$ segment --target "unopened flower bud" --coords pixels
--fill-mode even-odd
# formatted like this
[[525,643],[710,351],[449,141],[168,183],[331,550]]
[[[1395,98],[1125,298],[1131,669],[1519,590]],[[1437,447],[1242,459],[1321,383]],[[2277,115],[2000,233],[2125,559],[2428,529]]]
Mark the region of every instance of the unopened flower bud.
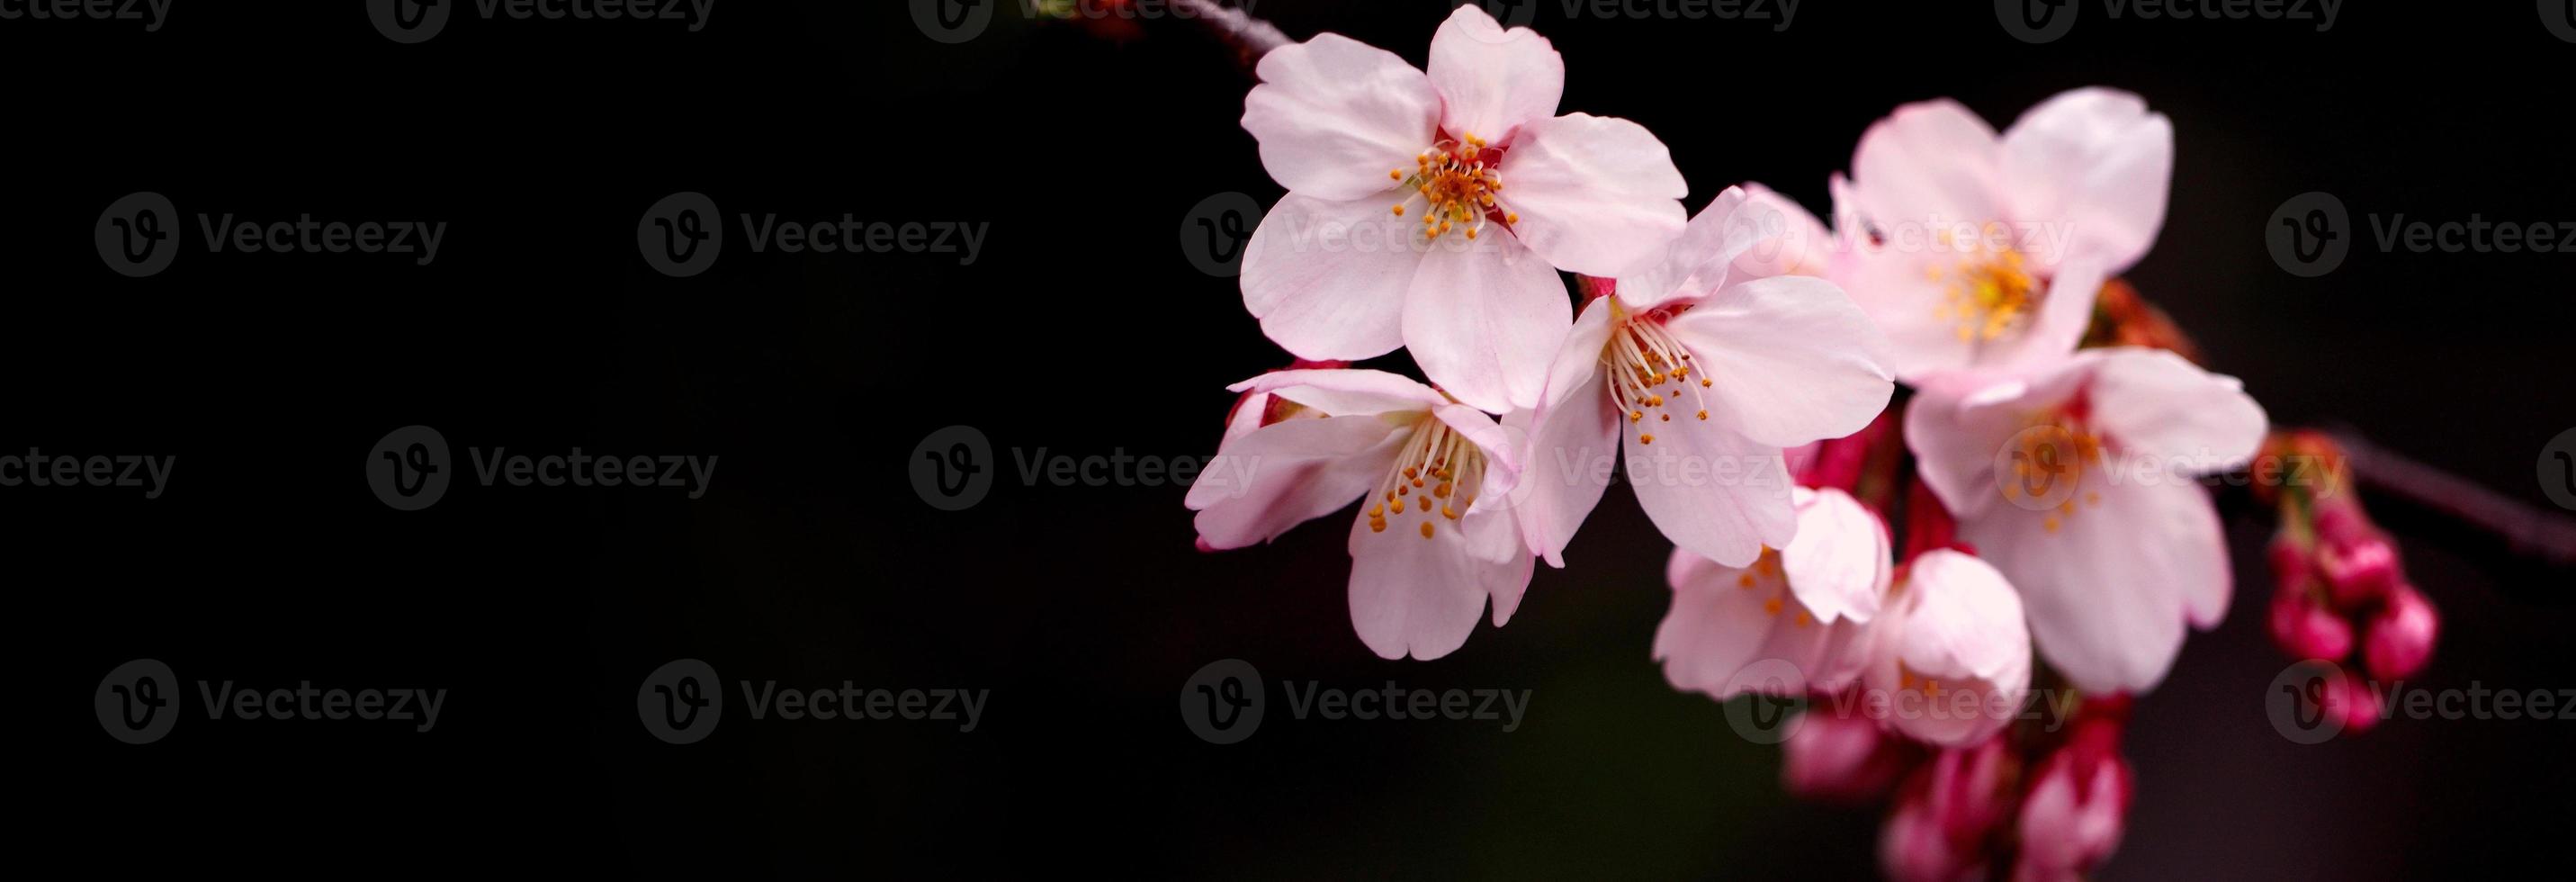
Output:
[[2338,661],[2347,657],[2353,648],[2352,627],[2342,616],[2318,603],[2303,587],[2288,587],[2276,592],[2269,607],[2269,625],[2271,634],[2278,648],[2293,658]]
[[2404,679],[2420,672],[2429,661],[2438,638],[2439,616],[2421,592],[2411,586],[2401,585],[2389,594],[2387,604],[2369,621],[2364,650],[2366,664],[2373,677],[2384,680]]

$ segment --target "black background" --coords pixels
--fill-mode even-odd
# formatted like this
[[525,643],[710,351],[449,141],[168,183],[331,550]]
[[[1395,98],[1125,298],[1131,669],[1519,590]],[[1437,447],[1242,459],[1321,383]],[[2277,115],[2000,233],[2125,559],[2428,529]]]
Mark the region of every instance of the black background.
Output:
[[[1846,876],[1871,872],[1876,817],[1790,802],[1777,791],[1777,754],[1729,734],[1716,703],[1671,691],[1647,656],[1668,548],[1623,493],[1612,493],[1557,571],[1542,569],[1515,621],[1435,663],[1379,661],[1349,629],[1339,516],[1247,552],[1197,554],[1180,487],[1028,485],[1011,455],[1212,454],[1233,381],[1285,362],[1243,311],[1234,281],[1194,270],[1177,235],[1193,205],[1222,192],[1278,197],[1238,119],[1249,76],[1192,22],[1034,22],[1010,3],[968,44],[927,40],[901,3],[718,3],[701,33],[674,22],[481,20],[465,2],[435,40],[401,46],[374,31],[359,3],[177,3],[168,23],[0,20],[0,71],[10,91],[8,401],[0,451],[176,455],[169,491],[0,488],[14,588],[13,653],[37,685],[13,719],[42,738],[23,758],[28,851],[128,873],[220,868],[311,875],[414,868],[808,875],[1126,872],[1183,876]],[[2336,23],[2107,20],[2095,3],[2067,39],[2034,47],[2005,35],[1988,4],[1808,1],[1785,32],[1759,21],[1610,19],[1542,3],[1536,23],[1567,57],[1566,109],[1638,119],[1670,145],[1700,207],[1729,183],[1760,179],[1817,210],[1863,128],[1901,102],[1954,95],[1999,126],[2057,90],[2098,83],[2137,91],[2175,122],[2179,155],[2167,228],[2132,278],[2285,424],[2339,423],[2531,505],[2541,446],[2576,423],[2567,359],[2572,254],[2387,254],[2365,244],[2326,278],[2293,278],[2267,257],[2262,226],[2285,198],[2326,189],[2363,217],[2576,222],[2563,117],[2576,48],[2542,29],[2530,4],[2351,5]],[[2273,734],[2259,701],[2283,663],[2262,633],[2261,518],[2239,518],[2237,607],[2142,704],[2128,747],[2141,781],[2127,840],[2105,878],[2401,876],[2508,866],[2564,834],[2572,730],[2566,722],[2395,720],[2368,736],[2301,748]],[[2447,616],[2429,687],[2576,688],[2565,582],[2452,544],[2409,541],[2411,572]],[[633,691],[651,669],[678,657],[703,658],[732,681],[992,690],[982,723],[752,721],[735,706],[708,741],[675,748],[642,731]],[[358,466],[380,436],[430,424],[457,449],[720,456],[710,492],[456,486],[432,509],[399,513],[373,499]],[[109,668],[149,656],[191,681],[450,690],[433,732],[386,723],[207,720],[193,690],[171,736],[141,748],[111,741],[83,708]],[[708,274],[666,279],[639,259],[634,228],[645,207],[677,190],[704,191],[727,213],[991,224],[981,256],[753,254],[738,235]],[[449,233],[428,267],[398,256],[208,253],[192,225],[199,211],[266,220],[446,220]],[[1527,723],[1292,721],[1276,708],[1280,681],[1367,688],[1530,688]],[[1240,746],[1202,744],[1175,715],[1176,688],[1202,664],[1244,658],[1271,680],[1271,722]],[[1255,9],[1298,37],[1333,29],[1421,61],[1445,2],[1265,0]],[[102,208],[139,189],[165,193],[190,220],[188,252],[145,280],[109,272],[89,241]],[[942,513],[915,496],[904,463],[927,432],[962,423],[990,437],[1003,471],[980,506]]]

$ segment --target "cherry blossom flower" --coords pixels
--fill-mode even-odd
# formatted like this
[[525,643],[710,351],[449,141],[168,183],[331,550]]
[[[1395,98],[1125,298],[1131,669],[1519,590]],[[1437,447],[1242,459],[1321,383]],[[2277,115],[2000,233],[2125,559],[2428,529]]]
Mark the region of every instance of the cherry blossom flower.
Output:
[[1757,661],[1784,661],[1795,667],[1804,686],[1834,692],[1856,680],[1862,663],[1861,640],[1890,583],[1892,565],[1889,536],[1876,517],[1842,491],[1795,489],[1797,536],[1778,550],[1765,549],[1749,567],[1724,566],[1677,548],[1667,565],[1674,601],[1656,633],[1652,649],[1675,689],[1703,692],[1721,700],[1748,689],[1736,681],[1738,673]]
[[2020,846],[2013,873],[2015,882],[2076,882],[2106,861],[2119,844],[2134,791],[2134,773],[2117,751],[2123,722],[2100,715],[2088,707],[2067,743],[2041,761],[2019,811]]
[[1864,681],[1872,695],[1885,697],[1875,708],[1897,732],[1931,744],[1956,747],[1987,739],[2009,724],[2027,695],[2032,661],[2022,601],[2004,575],[1981,559],[1949,548],[1924,552],[1908,564],[1871,632]]
[[1901,882],[1963,882],[1987,878],[1989,842],[2009,816],[2013,798],[2012,775],[2017,765],[2001,738],[1989,738],[1970,746],[1942,750],[1908,778],[1880,833],[1879,856],[1883,874]]
[[2078,687],[2089,692],[2146,691],[2159,683],[2183,643],[2185,623],[2208,629],[2224,616],[2232,591],[2232,573],[2215,505],[2196,477],[2237,467],[2250,459],[2265,435],[2266,415],[2232,377],[2210,374],[2168,351],[2124,348],[2085,350],[2048,366],[2013,374],[1959,373],[1927,386],[1908,408],[1904,432],[1926,483],[1957,518],[1959,536],[2008,577],[2021,594],[2038,649]]
[[1435,659],[1461,647],[1490,599],[1496,627],[1508,621],[1527,585],[1534,567],[1507,502],[1520,467],[1506,432],[1489,417],[1413,380],[1373,370],[1275,371],[1228,387],[1238,393],[1263,393],[1273,413],[1289,407],[1294,414],[1224,440],[1216,462],[1201,473],[1248,475],[1236,486],[1203,478],[1187,494],[1202,548],[1222,551],[1270,541],[1298,524],[1362,501],[1347,543],[1353,560],[1349,597],[1354,625],[1362,641],[1383,658]]
[[1838,217],[1847,219],[1872,241],[1839,279],[1886,332],[1896,375],[1913,384],[1938,371],[1971,367],[1999,368],[2052,359],[2075,349],[2091,318],[2096,294],[2107,279],[2126,270],[2148,251],[2164,220],[2173,158],[2172,124],[2132,93],[2089,87],[2062,93],[2033,108],[2000,137],[1976,115],[1948,99],[1905,105],[1867,130],[1854,153],[1851,178],[1834,180]]
[[1557,270],[1607,277],[1659,251],[1684,228],[1686,184],[1661,141],[1632,121],[1581,114],[1555,115],[1563,87],[1563,61],[1546,39],[1524,28],[1504,29],[1479,7],[1459,6],[1433,37],[1427,72],[1391,53],[1330,33],[1264,55],[1241,122],[1259,142],[1265,168],[1289,191],[1253,233],[1242,268],[1244,303],[1272,340],[1303,359],[1365,359],[1406,346],[1433,383],[1468,404],[1496,413],[1537,404],[1547,362],[1572,318],[1567,289]]
[[1681,548],[1722,566],[1747,567],[1767,548],[1786,548],[1797,529],[1782,450],[1858,432],[1884,409],[1894,385],[1876,355],[1882,344],[1868,319],[1830,281],[1802,276],[1738,279],[1732,265],[1757,243],[1745,192],[1731,187],[1698,216],[1667,252],[1618,277],[1615,295],[1596,298],[1579,317],[1548,370],[1545,401],[1531,420],[1532,452],[1521,511],[1530,546],[1561,567],[1563,549],[1605,491],[1614,457],[1624,459],[1637,499],[1662,532]]

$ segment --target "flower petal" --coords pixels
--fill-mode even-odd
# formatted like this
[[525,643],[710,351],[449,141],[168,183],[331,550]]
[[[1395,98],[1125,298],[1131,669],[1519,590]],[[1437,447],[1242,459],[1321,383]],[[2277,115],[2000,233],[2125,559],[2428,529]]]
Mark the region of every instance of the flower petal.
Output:
[[1392,466],[1409,428],[1370,415],[1291,420],[1260,428],[1226,444],[1202,470],[1185,497],[1185,505],[1199,513],[1193,520],[1202,540],[1213,549],[1239,548],[1272,540],[1303,521],[1328,514],[1367,494]]
[[1439,520],[1428,540],[1419,533],[1419,519],[1438,515],[1388,515],[1389,528],[1382,532],[1372,531],[1364,512],[1354,523],[1348,545],[1354,562],[1348,591],[1354,627],[1363,642],[1382,658],[1436,659],[1458,649],[1474,629],[1489,597],[1508,593],[1516,604],[1531,575],[1534,558],[1524,553],[1505,563],[1481,560],[1467,550],[1468,539],[1453,521]]
[[1732,285],[1671,320],[1666,327],[1689,349],[1694,369],[1710,380],[1711,416],[1755,442],[1783,448],[1849,435],[1862,429],[1884,409],[1894,390],[1891,375],[1880,363],[1885,344],[1868,317],[1832,282],[1805,276],[1781,276]]
[[2064,258],[2087,258],[2098,262],[2106,273],[2116,275],[2133,265],[2153,244],[2165,217],[2174,157],[2173,130],[2167,117],[2148,111],[2145,101],[2132,93],[2097,87],[2064,92],[2029,110],[2003,135],[2005,181],[2011,194],[2013,215],[2022,221],[2063,224],[2072,239]]
[[2191,480],[2115,483],[2098,468],[2088,468],[2080,478],[2087,493],[2072,502],[2074,513],[2028,511],[2012,506],[1993,506],[1983,516],[1961,521],[1960,534],[2008,576],[2021,595],[2039,651],[2077,687],[2090,692],[2146,692],[2158,684],[2180,649],[2187,619],[2213,624],[2223,612],[2233,584],[2220,524],[2207,491]]
[[1796,536],[1781,549],[1781,566],[1795,598],[1823,623],[1868,622],[1877,614],[1891,578],[1891,542],[1879,519],[1844,491],[1832,488],[1812,491],[1799,487],[1794,494],[1798,507]]
[[2116,442],[2122,454],[2153,457],[2175,466],[2164,470],[2197,475],[2230,470],[2251,460],[2266,434],[2268,421],[2264,410],[2244,392],[2238,378],[2207,372],[2170,351],[2139,347],[2105,349],[2093,368],[2090,384],[2095,426]]
[[1863,133],[1853,159],[1851,185],[1854,207],[1862,218],[1880,225],[1981,223],[2004,219],[2000,195],[2002,151],[1994,131],[1980,118],[1952,100],[1944,99],[1904,105]]
[[1506,235],[1488,236],[1461,249],[1446,241],[1425,253],[1406,296],[1402,317],[1404,342],[1429,379],[1461,402],[1493,413],[1534,406],[1538,402],[1549,366],[1573,320],[1566,286],[1553,268]]
[[1300,358],[1358,360],[1384,355],[1402,344],[1401,324],[1405,298],[1425,252],[1414,243],[1415,226],[1392,216],[1389,209],[1399,199],[1387,193],[1342,201],[1329,201],[1292,193],[1275,205],[1250,238],[1243,260],[1241,282],[1245,305],[1272,340]]
[[1429,79],[1395,54],[1327,32],[1305,42],[1281,47],[1266,54],[1257,66],[1258,84],[1248,94],[1242,125],[1256,138],[1265,169],[1290,192],[1324,200],[1352,200],[1387,189],[1387,171],[1413,168],[1415,157],[1435,142],[1441,102]]
[[1688,221],[1682,234],[1659,253],[1618,274],[1616,288],[1620,302],[1633,311],[1646,311],[1676,300],[1700,297],[1720,289],[1726,283],[1734,260],[1753,244],[1754,237],[1739,212],[1749,197],[1741,188],[1729,188]]
[[1267,372],[1227,387],[1230,392],[1257,394],[1274,394],[1331,416],[1371,415],[1396,411],[1429,411],[1446,404],[1447,399],[1431,388],[1409,378],[1377,370],[1340,368],[1332,369],[1299,368]]
[[1765,657],[1762,650],[1777,620],[1763,606],[1772,595],[1768,592],[1741,590],[1736,583],[1746,570],[1716,564],[1684,550],[1676,549],[1667,569],[1684,577],[1672,581],[1673,602],[1658,626],[1652,646],[1652,658],[1662,662],[1667,679],[1677,690],[1703,692],[1723,699],[1728,682],[1743,668]]
[[1462,4],[1442,23],[1431,43],[1427,77],[1442,101],[1441,127],[1454,137],[1478,136],[1497,144],[1507,143],[1525,124],[1553,116],[1560,102],[1565,74],[1563,60],[1547,39],[1524,26],[1506,29],[1475,4]]
[[1639,504],[1667,538],[1680,547],[1725,566],[1751,565],[1765,545],[1777,548],[1788,544],[1797,530],[1782,450],[1751,441],[1712,421],[1678,420],[1643,429],[1632,423],[1626,431],[1625,470]]
[[1611,277],[1658,253],[1682,233],[1689,217],[1679,201],[1689,190],[1665,146],[1641,125],[1622,119],[1572,114],[1525,125],[1502,164],[1502,206],[1521,217],[1512,232],[1556,267],[1575,273]]
[[1562,552],[1606,491],[1619,450],[1619,415],[1598,375],[1599,354],[1610,333],[1610,303],[1598,299],[1578,317],[1552,368],[1543,403],[1525,418],[1531,441],[1523,473],[1512,498],[1526,543],[1552,566],[1564,567]]

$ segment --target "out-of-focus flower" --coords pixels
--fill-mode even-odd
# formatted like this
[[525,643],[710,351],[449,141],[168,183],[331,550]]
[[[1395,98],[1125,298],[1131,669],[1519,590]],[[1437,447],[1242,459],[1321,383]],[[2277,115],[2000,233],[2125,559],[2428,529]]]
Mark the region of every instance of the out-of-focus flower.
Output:
[[1845,715],[1821,706],[1809,711],[1783,744],[1782,785],[1789,794],[1804,799],[1842,805],[1863,805],[1883,796],[1905,770],[1911,757],[1910,743],[1885,731],[1877,722],[1860,715]]
[[2234,378],[2207,373],[2169,351],[2122,348],[2081,351],[2052,364],[2014,374],[1956,373],[1931,384],[1909,405],[1905,435],[1918,457],[1923,479],[1958,518],[1960,538],[1974,545],[2021,593],[2039,651],[2080,689],[2099,693],[2148,691],[2162,679],[2183,642],[2186,623],[2205,629],[2218,623],[2228,607],[2233,578],[2215,505],[2196,477],[2237,467],[2251,458],[2264,437],[2266,415]]
[[2007,750],[2003,738],[1996,737],[1968,746],[1944,749],[1908,779],[1881,831],[1879,854],[1882,872],[1898,882],[1985,879],[1992,836],[2010,813],[2018,762]]
[[1743,220],[1748,195],[1732,187],[1691,223],[1691,230],[1667,252],[1617,279],[1615,296],[1599,297],[1586,307],[1548,370],[1545,401],[1534,417],[1527,497],[1521,508],[1530,543],[1553,565],[1607,487],[1614,452],[1621,449],[1638,502],[1667,537],[1684,550],[1726,566],[1749,566],[1765,547],[1786,548],[1796,530],[1783,449],[1857,432],[1884,410],[1894,384],[1876,358],[1881,343],[1868,320],[1830,281],[1801,276],[1738,279],[1731,264],[1754,242]]
[[2350,623],[2333,610],[2318,603],[2312,594],[2300,586],[2283,586],[2277,590],[2270,605],[2268,624],[2276,644],[2295,658],[2337,661],[2346,658],[2353,648],[2353,631]]
[[1652,649],[1675,689],[1703,692],[1722,700],[1740,691],[1732,678],[1755,661],[1785,661],[1796,667],[1806,687],[1833,692],[1853,682],[1866,659],[1861,642],[1866,626],[1878,613],[1892,575],[1890,541],[1880,521],[1841,490],[1796,489],[1797,537],[1778,550],[1767,550],[1749,567],[1719,565],[1686,550],[1676,549],[1668,565],[1668,580],[1674,592],[1673,604],[1657,630]]
[[[2339,445],[2323,434],[2305,430],[2274,433],[2265,443],[2265,454],[2289,480],[2257,483],[2258,497],[2278,507],[2282,522],[2267,555],[2278,586],[2271,623],[2275,642],[2290,656],[2346,663],[2355,647],[2354,631],[2361,629],[2362,668],[2374,682],[2401,679],[2417,674],[2429,661],[2438,642],[2441,618],[2422,592],[2409,583],[2394,540],[2367,517],[2350,477],[2347,457]],[[2381,718],[2372,682],[2357,679],[2336,684],[2328,703],[2352,731],[2366,730]]]
[[1243,118],[1271,175],[1290,191],[1257,227],[1245,254],[1241,281],[1246,304],[1270,338],[1301,358],[1364,359],[1406,346],[1431,380],[1463,402],[1493,412],[1534,406],[1571,314],[1560,270],[1607,277],[1658,252],[1684,229],[1686,184],[1661,141],[1632,121],[1579,114],[1555,115],[1564,83],[1563,61],[1546,39],[1524,28],[1504,29],[1478,7],[1461,5],[1434,35],[1427,73],[1385,51],[1330,33],[1265,54]]
[[2134,772],[2118,752],[2125,711],[2106,715],[2090,704],[2080,713],[2068,742],[2040,762],[2019,811],[2019,850],[2012,877],[2019,882],[2073,882],[2103,863],[2119,845],[2134,792]]
[[2378,613],[2370,619],[2365,639],[2365,662],[2372,677],[2381,680],[2398,680],[2414,676],[2429,662],[2438,636],[2439,620],[2435,610],[2418,590],[2401,584],[2390,592]]
[[1438,658],[1462,645],[1491,598],[1495,626],[1506,623],[1527,586],[1535,559],[1523,545],[1506,499],[1519,472],[1518,453],[1493,419],[1411,379],[1369,370],[1292,370],[1269,373],[1229,387],[1239,393],[1263,393],[1298,410],[1299,417],[1269,423],[1226,441],[1187,495],[1203,547],[1221,551],[1269,541],[1301,522],[1332,513],[1358,499],[1364,506],[1348,537],[1353,566],[1349,587],[1352,621],[1362,641],[1383,658]]
[[2164,219],[2173,156],[2172,125],[2132,93],[2089,87],[2060,94],[2033,108],[2001,136],[1969,110],[1947,99],[1902,106],[1863,135],[1852,161],[1851,178],[1834,180],[1837,222],[1855,243],[1868,242],[1841,281],[1889,335],[1896,375],[1913,384],[1940,370],[2006,367],[2054,358],[2075,349],[2092,318],[2095,298],[2104,281],[2133,265],[2151,247]]
[[1923,553],[1905,567],[1869,636],[1865,682],[1874,696],[1884,696],[1884,704],[1870,709],[1899,733],[1936,745],[1960,746],[1988,739],[2011,722],[2027,695],[2032,668],[2030,634],[2025,625],[2023,602],[2001,573],[1981,559],[1955,550],[1941,549]]

